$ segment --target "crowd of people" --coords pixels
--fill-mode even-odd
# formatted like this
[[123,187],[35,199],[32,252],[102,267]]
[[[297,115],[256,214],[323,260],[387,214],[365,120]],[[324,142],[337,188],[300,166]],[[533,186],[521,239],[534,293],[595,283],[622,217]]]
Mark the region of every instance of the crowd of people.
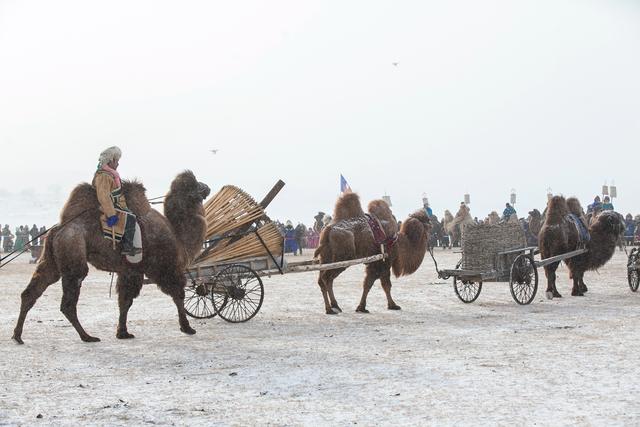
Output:
[[[292,221],[288,220],[284,223],[277,221],[276,222],[285,240],[285,253],[302,254],[302,249],[315,249],[318,245],[320,233],[325,226],[331,222],[331,217],[323,212],[319,212],[314,218],[314,227],[309,227],[299,221],[295,227]],[[537,234],[539,227],[529,227],[538,218],[542,222],[544,213],[535,209],[529,212],[528,217],[519,217],[515,208],[511,203],[506,203],[501,216],[497,211],[493,211],[483,219],[469,216],[469,223],[480,224],[497,224],[510,221],[520,224],[524,231],[529,245],[537,245]],[[453,215],[447,210],[441,219],[434,215],[431,207],[426,203],[424,208],[432,222],[432,233],[429,246],[448,248],[460,245],[460,240],[455,238],[447,229],[447,216],[451,222]],[[640,245],[640,214],[634,216],[629,213],[625,217],[626,229],[624,239],[625,245]],[[609,195],[602,198],[596,196],[591,204],[587,206],[586,216],[594,216],[603,211],[615,210]],[[463,201],[460,206],[461,211],[465,211],[470,215],[470,209]]]
[[[470,222],[477,224],[497,224],[510,221],[517,222],[521,225],[527,238],[528,244],[533,245],[537,245],[537,234],[539,227],[534,228],[530,231],[530,224],[539,217],[540,224],[544,219],[544,213],[546,210],[541,213],[536,209],[530,211],[527,217],[522,217],[518,218],[517,212],[510,202],[506,204],[501,216],[495,210],[483,219],[469,216]],[[447,216],[454,217],[446,210],[442,220],[438,220],[429,206],[424,206],[434,225],[432,232],[431,245],[445,247],[459,246],[460,241],[453,241],[451,234],[447,229]],[[624,244],[628,245],[640,245],[640,215],[633,215],[629,212],[624,219],[626,227],[624,237]],[[615,211],[614,206],[609,196],[604,196],[601,200],[600,196],[595,196],[592,203],[588,204],[585,218],[589,218],[595,216],[604,211]],[[463,202],[460,209],[469,212],[469,208]]]
[[16,227],[13,232],[9,225],[6,223],[0,232],[0,248],[6,253],[14,251],[18,251],[24,249],[26,245],[33,246],[40,246],[44,244],[44,234],[46,231],[46,226],[38,227],[35,223],[31,228],[27,225]]

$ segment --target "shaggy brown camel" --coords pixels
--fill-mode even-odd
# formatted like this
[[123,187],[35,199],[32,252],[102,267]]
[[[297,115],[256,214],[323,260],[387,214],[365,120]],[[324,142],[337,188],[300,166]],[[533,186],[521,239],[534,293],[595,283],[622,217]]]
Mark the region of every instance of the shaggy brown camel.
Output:
[[495,225],[499,224],[501,219],[499,214],[495,211],[493,211],[487,216],[487,220],[486,218],[485,223],[491,225]]
[[453,216],[449,210],[445,210],[442,221],[443,235],[443,236],[446,235],[448,239],[448,248],[451,249],[453,245],[453,240],[450,232],[449,231],[449,225],[454,221],[454,217]]
[[462,239],[464,235],[464,227],[468,224],[473,224],[475,223],[470,213],[469,207],[462,203],[453,220],[447,223],[447,231],[451,237],[451,242],[452,246],[462,246]]
[[[589,251],[578,256],[564,260],[570,271],[570,276],[573,281],[572,296],[582,296],[588,290],[583,278],[586,271],[598,269],[610,260],[624,231],[625,227],[620,215],[612,211],[605,211],[599,214],[588,228],[590,239],[581,239],[579,222],[584,221],[583,211],[578,200],[574,198],[565,199],[561,196],[555,196],[550,199],[547,207],[546,218],[539,235],[539,246],[542,259],[548,258],[576,250],[583,246]],[[556,272],[559,262],[544,266],[547,279],[547,296],[550,299],[563,296],[556,289]]]
[[537,236],[539,233],[542,227],[543,218],[541,213],[537,209],[533,209],[529,214],[528,220],[529,230],[533,235]]
[[[384,233],[388,239],[397,236],[397,240],[386,248],[387,258],[367,265],[361,300],[356,310],[357,312],[368,313],[366,306],[367,295],[376,280],[380,279],[387,298],[388,308],[392,310],[401,309],[391,298],[391,269],[396,277],[411,274],[417,270],[422,262],[428,246],[429,232],[431,228],[430,221],[424,209],[411,214],[403,223],[398,233],[397,223],[387,203],[382,200],[374,200],[368,204],[368,211],[372,218],[378,220]],[[315,250],[315,255],[323,264],[372,256],[381,253],[380,244],[376,242],[376,237],[360,204],[359,197],[354,193],[346,193],[339,198],[336,204],[333,222],[322,230],[319,247]],[[326,314],[336,314],[342,311],[337,303],[333,290],[333,280],[347,268],[320,271],[318,282],[323,296]]]
[[118,273],[117,288],[120,313],[116,336],[121,339],[135,337],[127,331],[127,315],[134,299],[139,295],[145,275],[160,287],[161,291],[171,296],[178,310],[180,329],[187,334],[194,334],[195,330],[191,328],[185,314],[184,303],[185,269],[202,247],[206,225],[202,203],[209,193],[209,187],[197,181],[192,171],[184,171],[174,179],[164,201],[165,217],[151,207],[145,195],[145,188],[138,182],[123,182],[122,188],[129,207],[137,216],[142,232],[144,253],[142,262],[138,264],[129,264],[120,253],[119,245],[113,250],[111,239],[104,239],[99,221],[100,211],[95,189],[87,183],[80,184],[73,190],[61,213],[61,225],[53,227],[48,234],[43,252],[31,280],[21,296],[21,308],[13,336],[14,341],[22,344],[23,325],[28,312],[46,289],[61,278],[63,293],[60,309],[76,330],[82,340],[86,342],[95,342],[100,340],[88,334],[79,323],[76,309],[82,283],[88,272],[88,263],[101,270]]

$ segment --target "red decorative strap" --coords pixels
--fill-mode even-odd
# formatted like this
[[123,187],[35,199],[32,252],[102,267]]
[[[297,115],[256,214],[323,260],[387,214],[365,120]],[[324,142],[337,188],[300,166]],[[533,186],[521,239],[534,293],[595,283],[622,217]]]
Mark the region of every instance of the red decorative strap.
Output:
[[397,235],[387,237],[381,225],[379,220],[374,216],[369,214],[365,214],[366,217],[374,238],[376,246],[384,245],[387,252],[391,249],[397,240]]

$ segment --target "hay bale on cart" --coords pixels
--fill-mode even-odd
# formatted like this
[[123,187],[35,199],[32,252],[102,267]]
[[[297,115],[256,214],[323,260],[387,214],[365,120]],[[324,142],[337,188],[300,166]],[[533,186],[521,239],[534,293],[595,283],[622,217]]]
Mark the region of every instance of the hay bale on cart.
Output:
[[463,253],[462,262],[462,267],[466,270],[507,272],[516,257],[518,253],[507,254],[505,257],[497,257],[496,254],[526,247],[526,237],[524,231],[520,225],[516,223],[502,223],[493,225],[488,224],[466,225],[464,231],[465,238],[462,243],[462,249]]
[[466,303],[471,303],[477,299],[481,291],[482,283],[508,281],[512,297],[518,304],[525,305],[530,303],[534,298],[537,291],[538,277],[534,257],[537,247],[526,247],[526,237],[524,231],[519,224],[506,222],[498,224],[472,224],[465,226],[464,233],[465,237],[462,244],[462,258],[455,269],[438,271],[439,277],[446,279],[453,276],[454,290],[459,299]]

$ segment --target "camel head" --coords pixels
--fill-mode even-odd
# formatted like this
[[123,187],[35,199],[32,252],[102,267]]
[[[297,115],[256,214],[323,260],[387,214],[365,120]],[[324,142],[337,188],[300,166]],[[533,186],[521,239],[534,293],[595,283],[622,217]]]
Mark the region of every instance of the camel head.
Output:
[[432,223],[423,208],[413,213],[402,223],[398,237],[398,241],[396,247],[396,256],[393,258],[392,265],[393,272],[396,277],[413,274],[419,268],[422,262],[428,246],[429,235],[432,228]]
[[187,170],[175,176],[177,177],[172,181],[169,193],[167,195],[168,198],[170,195],[177,196],[186,201],[196,202],[199,203],[206,199],[210,193],[210,188],[204,183],[197,181],[192,171]]
[[401,233],[404,229],[406,232],[405,226],[409,221],[410,219],[414,219],[418,221],[423,228],[427,236],[433,227],[431,220],[424,210],[425,209],[421,209],[409,215],[406,221],[404,221],[401,227]]
[[453,221],[454,217],[453,216],[449,210],[445,210],[444,217],[443,221],[445,222],[449,222]]
[[590,231],[593,233],[605,233],[613,236],[620,237],[622,236],[625,230],[625,225],[623,215],[613,211],[603,211],[595,217],[595,219],[590,226]]

